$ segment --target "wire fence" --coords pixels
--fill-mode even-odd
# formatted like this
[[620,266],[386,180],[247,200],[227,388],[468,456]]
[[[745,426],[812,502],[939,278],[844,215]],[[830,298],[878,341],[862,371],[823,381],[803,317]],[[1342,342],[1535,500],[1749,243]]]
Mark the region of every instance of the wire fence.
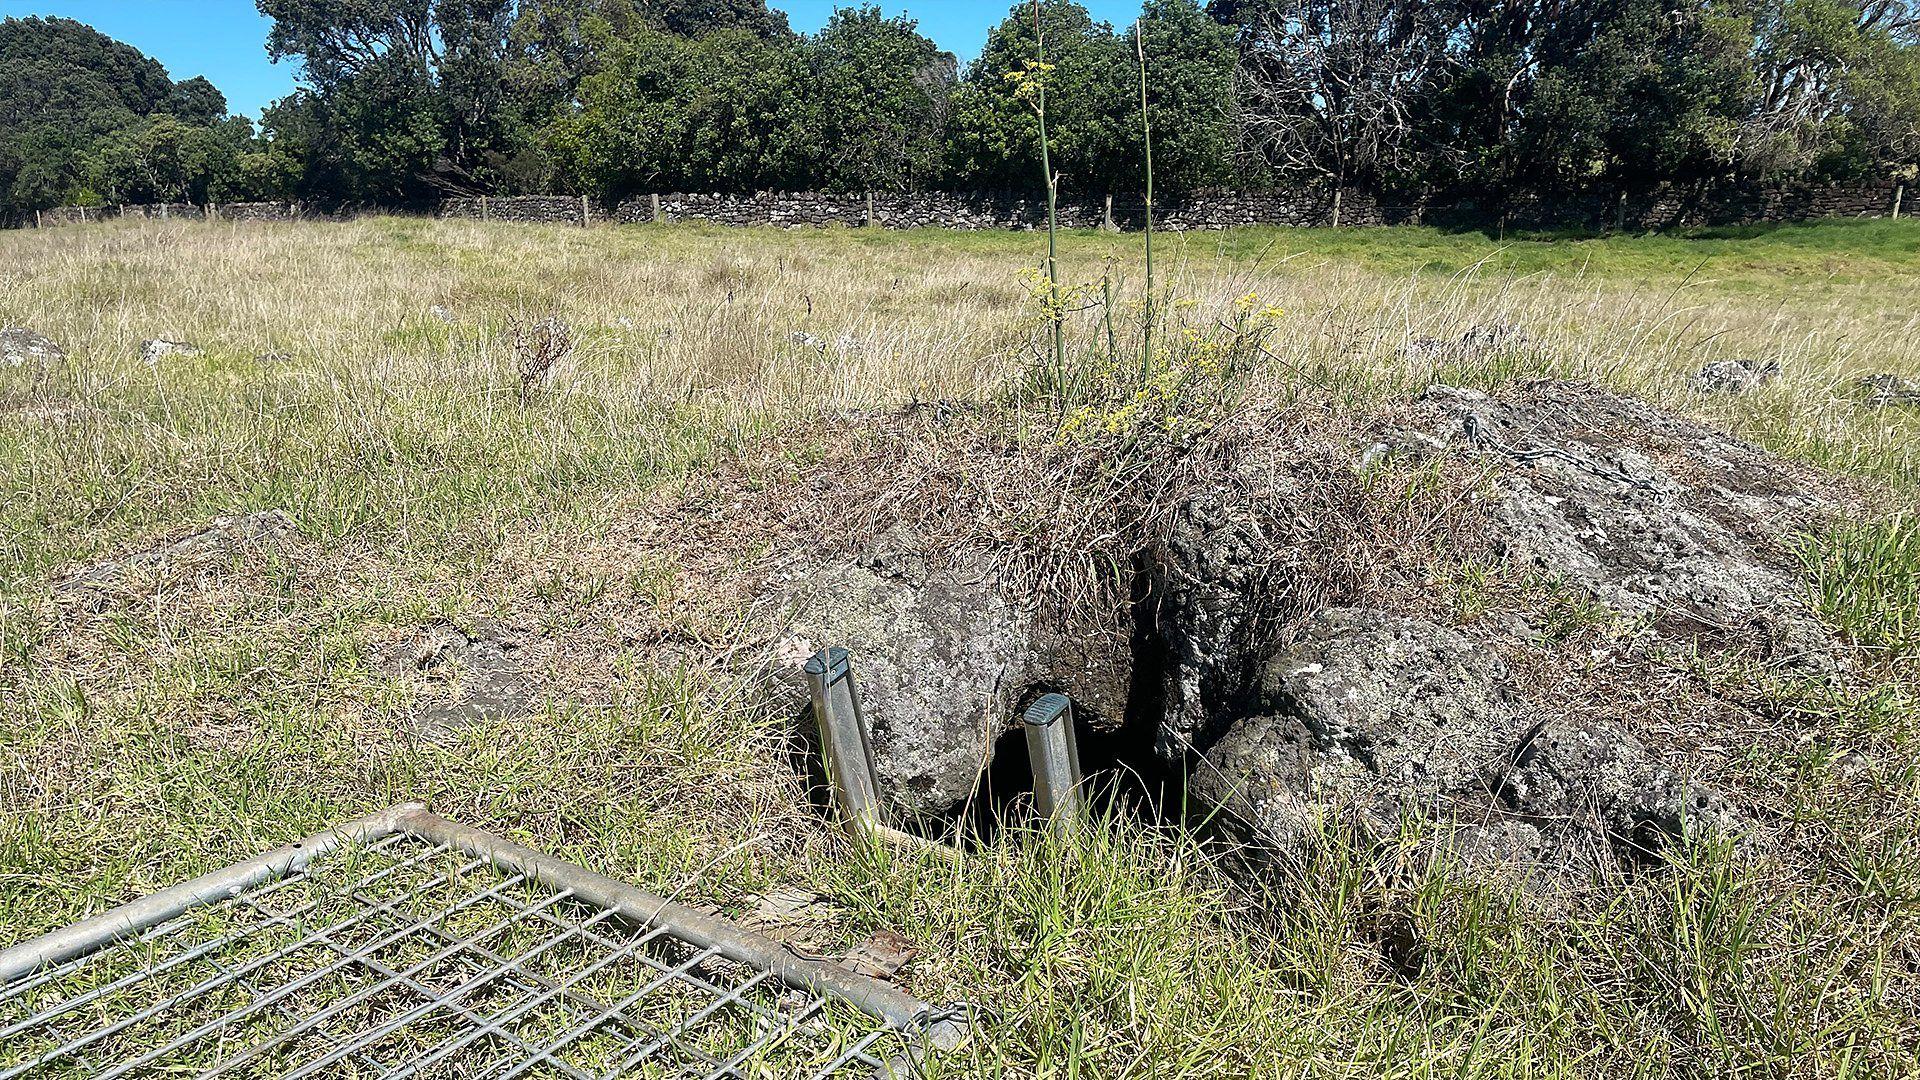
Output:
[[821,989],[793,985],[776,970],[731,959],[721,945],[627,917],[625,910],[442,838],[399,832],[337,847],[293,872],[240,886],[91,952],[44,966],[0,989],[0,1080],[22,1077],[385,1077],[750,1078],[903,1075],[912,1070],[916,1032],[889,1024]]

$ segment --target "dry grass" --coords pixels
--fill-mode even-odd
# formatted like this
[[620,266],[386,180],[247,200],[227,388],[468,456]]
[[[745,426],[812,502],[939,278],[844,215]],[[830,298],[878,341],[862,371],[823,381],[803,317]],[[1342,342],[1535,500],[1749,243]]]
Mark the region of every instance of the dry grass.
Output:
[[[686,607],[687,581],[809,541],[830,505],[764,506],[753,494],[801,476],[824,498],[861,488],[863,455],[831,414],[918,402],[1002,402],[1011,410],[954,459],[917,462],[916,484],[943,477],[961,505],[990,505],[1007,484],[1028,498],[1086,457],[1018,393],[1039,327],[1017,271],[1039,260],[1033,236],[554,228],[376,218],[337,226],[134,223],[0,235],[0,322],[38,328],[73,353],[57,371],[0,370],[0,942],[16,939],[359,812],[410,798],[660,891],[723,903],[794,882],[829,893],[844,937],[891,926],[922,946],[908,987],[927,998],[977,1000],[992,1018],[956,1075],[1914,1076],[1920,811],[1915,682],[1899,667],[1850,687],[1707,664],[1721,700],[1815,737],[1729,754],[1742,782],[1767,786],[1793,846],[1787,873],[1726,851],[1691,851],[1668,873],[1550,899],[1441,865],[1414,879],[1381,871],[1396,856],[1341,847],[1250,894],[1186,831],[1122,818],[1105,823],[1074,860],[1021,831],[956,870],[858,859],[806,806],[784,722],[735,708],[707,668],[745,599],[714,594]],[[1254,411],[1331,431],[1432,380],[1491,386],[1537,374],[1589,378],[1694,412],[1803,461],[1855,475],[1874,498],[1912,504],[1920,490],[1920,417],[1861,407],[1851,380],[1878,371],[1920,376],[1920,227],[1880,222],[1698,240],[1634,239],[1513,245],[1425,232],[1248,232],[1166,241],[1185,326],[1213,334],[1247,293],[1285,309],[1234,392]],[[440,691],[394,655],[420,626],[510,621],[537,661],[532,714],[466,729],[424,729],[413,708]],[[1888,597],[1911,596],[1911,546],[1860,533],[1827,558],[1822,603],[1891,656],[1910,656],[1912,620],[1874,614]],[[300,535],[238,546],[187,566],[138,568],[78,601],[49,594],[74,569],[236,513],[287,511]],[[706,510],[712,567],[645,557],[662,506]],[[1752,396],[1701,398],[1686,381],[1705,361],[1737,357],[1779,362],[1782,376]],[[512,329],[552,315],[571,329],[572,352],[531,371]],[[1068,278],[1092,279],[1134,239],[1075,234],[1062,244]],[[982,474],[997,439],[1040,447],[1033,476]],[[206,355],[140,363],[137,345],[150,336],[195,341]],[[1463,610],[1487,584],[1463,578],[1433,585]],[[1076,316],[1075,342],[1098,343],[1106,331],[1094,310]],[[830,537],[843,544],[886,523],[870,514]],[[951,506],[899,505],[888,512],[938,520]]]

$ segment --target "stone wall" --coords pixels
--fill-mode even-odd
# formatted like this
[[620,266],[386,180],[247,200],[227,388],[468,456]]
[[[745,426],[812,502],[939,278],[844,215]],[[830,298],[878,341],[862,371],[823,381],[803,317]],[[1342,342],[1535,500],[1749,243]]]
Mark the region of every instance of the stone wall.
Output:
[[[37,224],[44,227],[95,222],[123,217],[149,220],[200,219],[214,218],[242,222],[297,220],[303,214],[298,204],[279,202],[243,202],[207,205],[180,203],[112,205],[93,207],[61,207],[40,211],[37,217]],[[36,224],[34,215],[25,215],[20,224],[27,227]]]
[[[451,198],[427,206],[385,211],[427,213],[446,218],[577,225],[661,221],[785,227],[941,227],[966,230],[1043,228],[1047,217],[1045,199],[1015,194],[927,192],[842,195],[811,193],[706,194],[674,193],[638,197],[607,211],[576,195],[541,195]],[[1628,200],[1581,195],[1562,198],[1518,197],[1504,207],[1469,204],[1385,207],[1372,197],[1353,190],[1338,198],[1337,224],[1363,226],[1425,221],[1441,225],[1480,227],[1499,222],[1519,228],[1626,228],[1634,231],[1891,215],[1902,189],[1891,183],[1728,191],[1670,190]],[[1214,191],[1156,207],[1155,225],[1169,231],[1218,229],[1256,225],[1315,226],[1336,222],[1336,201],[1330,189],[1247,192]],[[188,204],[61,207],[21,216],[15,224],[47,226],[93,222],[120,216],[154,219],[210,217],[235,221],[279,221],[318,216],[348,217],[377,208],[353,208],[327,216],[290,202],[220,203],[210,208]],[[1137,202],[1066,200],[1057,210],[1062,227],[1139,229],[1145,221],[1144,207]]]
[[[1047,223],[1045,198],[1006,194],[926,192],[849,195],[806,193],[762,193],[749,195],[675,193],[631,199],[615,209],[613,219],[622,223],[660,221],[787,227],[863,226],[870,223],[885,228],[942,227],[960,229],[1038,229]],[[1316,225],[1332,223],[1333,199],[1329,192],[1216,192],[1156,208],[1156,226],[1171,230],[1224,228],[1247,225]],[[1146,216],[1142,203],[1063,201],[1056,211],[1061,226],[1071,228],[1141,228]],[[1384,222],[1380,207],[1369,197],[1349,191],[1340,199],[1340,224],[1370,225]]]
[[296,220],[302,216],[301,208],[297,204],[281,202],[242,202],[217,204],[213,205],[213,215],[219,219],[240,222],[285,221]]
[[580,196],[523,195],[519,196],[449,198],[441,201],[435,215],[444,218],[453,218],[581,225],[592,220],[593,216],[589,203]]
[[163,203],[159,204],[130,204],[117,207],[118,212],[121,217],[159,220],[205,218],[211,216],[205,207],[188,203]]
[[[1840,186],[1814,186],[1755,190],[1669,189],[1636,197],[1575,196],[1551,199],[1533,195],[1517,197],[1505,208],[1508,223],[1518,227],[1624,229],[1635,231],[1655,231],[1678,228],[1779,223],[1837,218],[1874,218],[1891,216],[1902,186],[1891,182]],[[1489,215],[1469,206],[1444,210],[1430,207],[1429,216],[1439,220],[1479,221]],[[1902,213],[1911,213],[1912,205],[1903,199]]]
[[37,212],[31,222],[43,227],[61,225],[81,224],[105,220],[119,216],[119,207],[57,207]]

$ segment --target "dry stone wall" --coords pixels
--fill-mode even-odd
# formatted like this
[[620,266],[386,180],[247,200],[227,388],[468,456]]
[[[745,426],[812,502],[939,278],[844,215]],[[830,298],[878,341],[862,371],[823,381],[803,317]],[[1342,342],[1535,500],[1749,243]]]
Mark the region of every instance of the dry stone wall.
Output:
[[493,197],[486,196],[453,198],[441,201],[436,211],[437,217],[448,218],[510,221],[525,223],[585,224],[592,220],[589,202],[580,196],[536,195]]
[[[648,196],[623,202],[613,214],[621,222],[661,221],[785,227],[876,226],[887,228],[941,227],[968,230],[1044,228],[1048,218],[1045,199],[1011,194],[926,192],[876,194],[872,196],[807,193],[762,193],[751,195],[677,193]],[[1330,192],[1219,192],[1156,208],[1155,225],[1172,230],[1225,228],[1248,225],[1322,225],[1334,223],[1335,201]],[[1062,227],[1135,229],[1145,224],[1145,206],[1139,203],[1070,201],[1061,202],[1056,213]],[[1383,211],[1370,197],[1348,191],[1339,199],[1340,224],[1368,225],[1384,223]]]
[[[1880,218],[1913,211],[1902,186],[1897,182],[1746,190],[1699,190],[1669,189],[1642,196],[1611,199],[1579,196],[1554,199],[1534,195],[1516,196],[1504,209],[1507,223],[1520,227],[1622,228],[1641,232],[1693,227],[1779,223],[1839,218]],[[1501,212],[1461,207],[1448,210],[1429,208],[1429,216],[1438,219],[1482,220],[1501,217]]]
[[223,220],[242,222],[277,221],[291,221],[302,217],[301,209],[297,204],[282,202],[243,202],[215,204],[212,215]]
[[[1258,225],[1305,226],[1343,225],[1364,226],[1413,222],[1477,226],[1499,221],[1517,227],[1663,229],[1893,215],[1903,208],[1904,188],[1892,183],[1737,191],[1670,190],[1632,199],[1516,197],[1503,207],[1469,204],[1390,207],[1362,192],[1328,190],[1212,191],[1155,207],[1154,225],[1171,231],[1219,229]],[[892,229],[938,227],[964,230],[1039,229],[1047,223],[1045,199],[1019,194],[934,192],[849,195],[769,192],[753,194],[675,193],[640,196],[607,210],[578,195],[464,196],[406,210],[360,208],[344,212],[423,212],[446,218],[577,225],[658,221],[789,228],[873,225]],[[119,216],[155,219],[208,217],[236,221],[282,221],[323,215],[293,202],[249,202],[202,206],[181,203],[92,207],[60,207],[21,217],[17,224],[47,226],[95,222]],[[1063,200],[1057,215],[1063,227],[1139,229],[1146,217],[1142,203],[1104,200]]]

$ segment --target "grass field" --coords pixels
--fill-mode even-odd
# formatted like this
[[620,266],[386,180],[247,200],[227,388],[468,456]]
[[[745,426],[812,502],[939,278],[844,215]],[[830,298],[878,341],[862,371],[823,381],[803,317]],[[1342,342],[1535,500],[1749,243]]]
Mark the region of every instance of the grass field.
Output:
[[[34,327],[72,353],[58,370],[0,369],[0,946],[358,814],[408,799],[657,891],[731,907],[780,885],[823,892],[839,912],[839,944],[890,927],[921,948],[905,985],[924,1000],[977,1002],[988,1019],[952,1075],[1455,1077],[1920,1076],[1920,615],[1920,550],[1911,519],[1876,520],[1810,551],[1809,593],[1880,665],[1867,693],[1758,672],[1730,673],[1728,693],[1822,721],[1829,739],[1766,750],[1809,856],[1784,869],[1733,850],[1686,851],[1671,868],[1581,895],[1547,897],[1440,867],[1415,883],[1382,881],[1365,854],[1338,848],[1260,896],[1235,883],[1182,828],[1118,817],[1068,861],[1042,836],[1012,831],[957,870],[933,860],[870,863],[807,806],[777,719],[726,706],[708,668],[665,664],[606,623],[600,598],[673,569],[609,563],[604,542],[632,528],[653,495],[820,411],[949,398],[1006,400],[1034,364],[1041,326],[1025,280],[1045,246],[1034,234],[550,227],[379,218],[339,224],[128,223],[0,234],[0,324]],[[1867,221],[1662,237],[1494,239],[1426,230],[1263,230],[1160,238],[1159,264],[1194,328],[1230,321],[1250,302],[1278,309],[1253,392],[1352,410],[1440,381],[1486,387],[1540,375],[1596,380],[1699,416],[1781,453],[1858,478],[1890,512],[1920,503],[1920,410],[1861,408],[1854,380],[1874,372],[1920,377],[1920,223]],[[425,733],[409,720],[411,687],[381,660],[423,623],[491,617],[526,624],[557,644],[550,709],[481,729]],[[69,572],[233,514],[287,512],[300,538],[189,581],[130,576],[110,604],[78,613],[49,594]],[[1140,296],[1138,237],[1063,237],[1064,275],[1125,311]],[[578,349],[523,403],[508,326],[555,313],[572,326]],[[1687,380],[1704,363],[1729,357],[1779,362],[1781,377],[1748,396],[1700,396]],[[1468,359],[1408,347],[1487,326],[1515,327],[1529,346]],[[1382,961],[1383,912],[1420,934],[1430,960],[1412,975]],[[194,341],[205,354],[140,361],[144,338]],[[1101,339],[1101,310],[1087,302],[1070,317],[1075,342]]]

